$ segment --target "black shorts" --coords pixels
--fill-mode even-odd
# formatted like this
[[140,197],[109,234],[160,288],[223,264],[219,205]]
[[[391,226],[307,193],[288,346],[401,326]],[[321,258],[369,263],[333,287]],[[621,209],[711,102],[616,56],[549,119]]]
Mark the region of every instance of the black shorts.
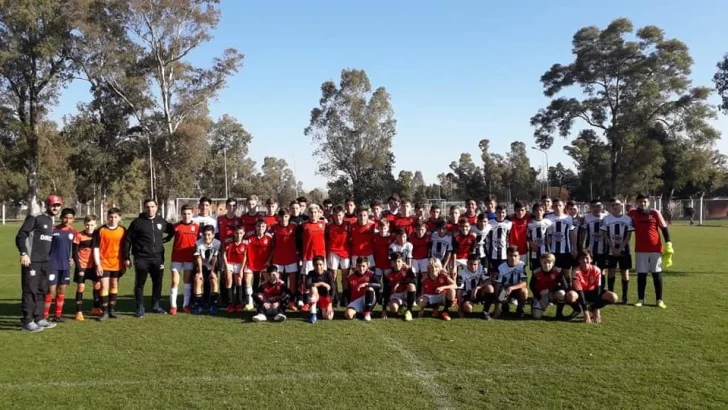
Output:
[[[601,270],[607,269],[609,265],[608,262],[608,255],[604,254],[600,254],[602,255],[593,255],[593,263]],[[578,261],[574,261],[577,263],[578,265]]]
[[[74,272],[73,282],[77,284],[81,284],[88,280],[89,280],[95,283],[99,281],[99,277],[98,276],[95,268],[87,268],[85,269],[79,269]],[[83,275],[79,274],[83,271]]]
[[601,305],[602,303],[601,299],[602,297],[602,292],[601,288],[598,288],[592,291],[584,291],[583,294],[584,292],[585,303],[588,305]]
[[632,269],[632,258],[630,254],[619,256],[614,256],[610,255],[608,258],[608,269],[614,269],[627,270]]
[[571,253],[564,253],[562,254],[555,254],[555,267],[562,269],[566,269],[571,270],[574,265],[574,259]]
[[506,260],[504,259],[490,259],[488,260],[489,264],[489,268],[491,272],[497,272],[500,265],[506,262]]
[[[117,278],[117,279],[122,277],[125,273],[125,271],[111,271],[109,272],[104,272],[104,277]],[[106,276],[107,273],[108,273],[109,276]]]

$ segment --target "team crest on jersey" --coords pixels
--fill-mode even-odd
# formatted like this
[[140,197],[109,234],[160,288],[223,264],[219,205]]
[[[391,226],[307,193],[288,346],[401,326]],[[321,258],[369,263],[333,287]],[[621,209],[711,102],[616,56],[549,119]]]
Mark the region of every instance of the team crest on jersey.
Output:
[[157,224],[156,225],[157,227],[159,231],[160,230],[162,229],[162,225],[163,224],[159,223]]
[[323,228],[324,227],[323,223],[318,223],[319,228]]
[[46,229],[49,227],[47,225],[43,225],[43,228]]
[[194,232],[195,230],[194,224],[192,227],[191,225],[191,232]]
[[74,235],[73,233],[69,233],[68,236],[69,240],[73,240],[74,239]]

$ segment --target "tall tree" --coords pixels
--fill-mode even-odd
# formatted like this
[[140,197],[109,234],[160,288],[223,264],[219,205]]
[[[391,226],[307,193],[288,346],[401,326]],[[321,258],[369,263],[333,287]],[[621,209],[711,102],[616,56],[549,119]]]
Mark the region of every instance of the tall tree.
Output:
[[488,195],[497,195],[502,192],[501,189],[505,170],[503,157],[498,154],[494,154],[490,153],[490,142],[488,139],[484,139],[479,142],[479,147],[481,151],[481,158],[483,162],[483,166],[484,186]]
[[507,181],[512,200],[532,200],[538,198],[540,191],[537,179],[538,172],[531,167],[529,157],[528,159],[525,143],[519,141],[511,142],[510,150],[506,157],[507,165]]
[[395,160],[392,151],[392,141],[395,134],[395,121],[389,95],[383,86],[373,90],[365,70],[343,69],[338,87],[332,80],[322,83],[320,105],[312,110],[309,126],[305,128],[304,133],[311,138],[316,146],[315,154],[319,159],[319,172],[329,178],[329,190],[332,197],[348,192],[358,203],[376,198],[383,192],[390,192],[394,185],[392,169]]
[[399,172],[397,180],[397,191],[401,197],[406,198],[412,199],[414,196],[416,188],[414,184],[414,176],[412,172],[403,170]]
[[573,170],[567,168],[560,162],[548,169],[548,178],[551,185],[551,190],[550,195],[564,199],[568,199],[571,195],[571,192],[575,191],[579,183],[579,178]]
[[718,70],[713,79],[717,90],[723,102],[718,106],[724,113],[728,114],[728,52],[723,58],[717,65]]
[[450,164],[451,174],[453,177],[448,180],[443,180],[442,183],[453,184],[456,188],[454,198],[462,199],[471,198],[482,198],[487,192],[483,183],[484,179],[482,169],[473,162],[471,154],[467,153],[461,153],[459,160]]
[[[635,41],[625,38],[634,31],[632,23],[627,19],[622,18],[614,21],[603,30],[593,26],[583,28],[575,34],[572,42],[575,59],[567,65],[555,64],[541,77],[545,95],[553,100],[533,117],[530,122],[536,127],[534,136],[538,145],[546,149],[553,144],[555,133],[565,137],[571,133],[575,120],[581,120],[586,126],[599,131],[609,151],[610,194],[615,195],[620,190],[619,179],[624,168],[633,165],[622,158],[630,144],[640,146],[646,138],[644,131],[656,122],[662,122],[672,132],[703,133],[708,139],[714,134],[706,120],[714,115],[707,101],[710,90],[704,87],[692,87],[690,78],[692,59],[685,44],[675,39],[666,39],[662,30],[654,26],[647,26],[637,30]],[[585,98],[554,97],[569,86],[578,86]]]
[[[252,135],[248,133],[240,122],[229,114],[225,114],[217,121],[213,122],[208,135],[208,154],[205,159],[198,180],[198,194],[216,197],[226,197],[234,193],[239,195],[245,192],[252,192],[255,162],[248,157],[249,147],[252,140]],[[225,179],[227,172],[227,194]]]
[[287,204],[296,198],[301,190],[286,160],[274,157],[265,157],[261,168],[262,172],[259,176],[260,184],[258,195],[265,199],[270,198],[276,198],[280,204]]
[[414,174],[412,183],[414,191],[413,197],[411,198],[413,201],[422,203],[426,202],[429,197],[423,175],[421,171],[416,171]]
[[39,209],[40,178],[42,171],[41,158],[40,125],[50,105],[54,104],[59,90],[72,76],[74,68],[70,58],[76,21],[83,8],[81,2],[70,0],[0,0],[0,93],[4,94],[0,102],[12,110],[17,126],[17,142],[24,148],[16,153],[22,158],[23,171],[27,176],[27,203],[32,213],[37,213]]

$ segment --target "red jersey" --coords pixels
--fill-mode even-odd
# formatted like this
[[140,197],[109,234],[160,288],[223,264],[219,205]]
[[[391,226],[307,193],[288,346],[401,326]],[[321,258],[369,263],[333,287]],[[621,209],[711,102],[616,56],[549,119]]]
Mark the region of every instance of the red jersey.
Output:
[[430,237],[430,233],[426,233],[421,239],[416,233],[408,238],[408,240],[413,246],[412,259],[416,260],[427,259],[429,253],[430,245],[429,247]]
[[426,221],[427,230],[431,233],[437,230],[437,224],[439,220],[440,219],[433,219],[431,218]]
[[467,213],[463,213],[460,218],[464,218],[467,219],[470,225],[474,225],[477,223],[477,219],[478,217],[477,213],[473,215],[468,215]]
[[376,268],[383,269],[388,269],[391,265],[389,258],[389,247],[394,240],[394,236],[392,235],[385,236],[379,235],[375,235],[372,240],[373,248],[374,264]]
[[[244,227],[246,233],[255,232],[255,227],[256,221],[264,216],[264,214],[260,212],[256,212],[255,214],[251,215],[246,212],[240,218],[241,222]],[[218,224],[219,226],[219,221]]]
[[264,221],[265,220],[268,230],[271,231],[274,226],[278,224],[278,217],[275,215],[267,215],[263,216]]
[[347,224],[353,225],[357,223],[357,215],[355,214],[346,214],[345,212],[343,220],[345,224],[346,223],[349,223]]
[[667,226],[665,221],[660,212],[652,210],[646,213],[640,213],[637,209],[633,209],[627,214],[632,218],[633,222],[635,239],[635,251],[649,253],[661,253],[663,249],[659,230]]
[[248,251],[247,269],[254,272],[264,271],[266,269],[271,252],[272,251],[273,239],[272,235],[265,233],[261,238],[254,234],[248,236],[246,240]]
[[520,254],[525,255],[528,250],[527,242],[528,243],[527,235],[528,231],[528,225],[530,221],[530,217],[527,213],[521,220],[514,215],[509,218],[512,224],[509,236],[509,244],[512,246],[517,246]]
[[361,225],[355,222],[351,227],[351,253],[355,256],[368,256],[373,255],[373,238],[375,234],[375,223],[370,221],[364,225]]
[[305,261],[311,261],[316,256],[326,257],[326,243],[325,239],[326,223],[320,220],[321,221],[306,221],[299,225],[297,234],[301,259]]
[[273,234],[273,250],[272,263],[276,265],[290,265],[298,262],[298,258],[296,242],[297,225],[290,223],[286,226],[284,226],[277,224],[270,228],[270,232]]
[[289,293],[288,289],[283,281],[279,280],[276,282],[271,284],[269,281],[266,281],[260,285],[258,289],[258,293],[262,294],[265,302],[270,303],[274,303],[278,301],[285,294]]
[[448,276],[442,273],[437,276],[437,278],[433,279],[428,275],[422,280],[422,294],[427,295],[434,295],[438,294],[437,288],[443,286],[449,285]]
[[217,217],[218,230],[219,234],[219,239],[223,246],[227,243],[233,241],[236,228],[240,224],[240,220],[238,217],[228,218],[227,215],[222,215]]
[[228,243],[225,248],[225,254],[228,264],[243,264],[248,248],[248,244],[244,241],[239,244],[236,244],[233,242]]
[[447,231],[452,235],[459,231],[459,225],[457,222],[453,223],[452,223],[448,221],[447,226]]
[[550,291],[556,288],[562,280],[562,275],[561,271],[557,268],[553,268],[550,272],[544,272],[541,268],[537,268],[537,269],[533,271],[533,277],[535,280],[535,287],[537,292],[546,291]]
[[415,281],[415,275],[410,269],[406,267],[399,271],[392,271],[386,275],[386,279],[388,282],[391,293],[400,293],[405,292],[407,286]]
[[453,235],[453,239],[452,242],[456,260],[460,260],[467,259],[470,254],[474,253],[476,248],[477,242],[477,238],[475,234],[471,232],[467,235],[463,235],[460,231]]
[[394,225],[395,229],[403,229],[407,232],[408,236],[411,235],[418,220],[417,217],[412,216],[410,217],[399,217],[394,221]]
[[596,265],[590,265],[588,271],[583,272],[580,267],[576,267],[573,273],[573,286],[575,290],[592,291],[600,287],[602,275],[601,271]]
[[344,222],[340,226],[334,223],[327,225],[326,232],[328,251],[333,253],[339,257],[347,259],[351,257],[349,248],[350,246],[350,225]]
[[353,273],[348,276],[348,282],[350,294],[350,301],[353,301],[365,295],[367,288],[357,289],[360,284],[369,283],[374,276],[373,272],[367,271],[362,275],[356,274],[358,273]]
[[400,218],[399,214],[393,212],[389,210],[386,210],[382,212],[382,214],[381,218],[387,219],[390,223],[391,224],[393,223]]
[[171,262],[195,262],[194,254],[199,232],[199,225],[193,222],[186,224],[182,222],[178,222],[173,225],[175,232],[172,249]]

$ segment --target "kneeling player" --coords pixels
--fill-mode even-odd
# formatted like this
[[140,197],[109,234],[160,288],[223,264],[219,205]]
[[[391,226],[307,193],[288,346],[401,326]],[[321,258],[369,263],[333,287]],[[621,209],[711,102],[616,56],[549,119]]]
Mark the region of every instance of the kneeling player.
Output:
[[[428,274],[422,281],[422,294],[418,300],[418,305],[420,309],[419,317],[423,317],[425,307],[433,307],[433,317],[440,317],[447,321],[451,320],[448,311],[454,301],[456,294],[456,284],[454,280],[447,275],[442,262],[437,258],[431,258],[428,265]],[[440,305],[444,306],[442,314],[438,313]]]
[[603,290],[601,286],[602,273],[600,269],[592,264],[591,252],[585,250],[580,252],[577,258],[579,265],[575,270],[572,282],[572,289],[567,295],[566,299],[568,303],[578,303],[583,314],[585,323],[592,323],[591,313],[593,313],[593,320],[598,323],[601,323],[600,309],[609,304],[613,304],[617,302],[617,295],[613,292]]
[[[416,277],[414,272],[405,263],[405,257],[402,253],[394,252],[390,257],[392,269],[385,275],[383,302],[387,303],[391,313],[397,313],[402,306],[407,306],[404,315],[404,321],[412,321],[412,311],[416,297]],[[382,313],[382,318],[387,320],[387,308],[383,306]]]
[[273,316],[273,320],[277,322],[284,322],[287,318],[284,313],[290,296],[290,291],[286,286],[284,282],[280,280],[280,275],[276,265],[271,265],[267,268],[265,281],[259,286],[254,298],[256,305],[257,313],[253,318],[253,322],[263,322],[268,320],[268,317]]
[[217,262],[220,249],[221,242],[214,238],[214,227],[210,225],[206,225],[202,230],[202,239],[198,240],[194,254],[196,261],[197,270],[193,281],[195,300],[195,306],[193,310],[193,314],[201,314],[203,309],[203,292],[204,282],[209,282],[210,286],[210,306],[209,310],[211,314],[218,314],[217,298],[219,291],[219,287],[218,278],[215,272]]
[[310,306],[310,314],[308,322],[313,324],[317,322],[318,318],[317,312],[320,308],[322,317],[326,320],[332,320],[334,315],[332,300],[332,295],[334,294],[335,284],[331,271],[327,271],[325,261],[323,256],[315,256],[312,261],[313,265],[313,270],[309,272],[306,278],[306,299],[305,303]]
[[348,320],[354,319],[357,314],[363,314],[364,321],[371,321],[371,311],[376,303],[377,293],[381,288],[380,277],[376,276],[369,268],[369,258],[360,256],[356,258],[356,265],[354,270],[354,274],[350,274],[347,279],[348,283],[349,298],[350,302],[345,311],[345,318]]
[[557,319],[563,318],[563,308],[568,287],[566,279],[559,268],[555,268],[555,256],[549,252],[540,256],[540,267],[534,270],[530,281],[529,286],[533,295],[532,310],[532,317],[539,320],[551,302],[557,304]]
[[460,270],[456,283],[457,285],[457,300],[459,303],[459,315],[462,319],[465,313],[471,313],[475,304],[480,303],[484,303],[483,319],[490,320],[488,312],[494,296],[494,289],[491,283],[490,277],[480,264],[480,259],[478,254],[469,254],[467,261],[466,266]]
[[495,292],[498,298],[493,316],[498,319],[504,307],[507,312],[509,300],[517,303],[516,317],[521,319],[524,315],[524,306],[528,296],[527,285],[527,277],[525,271],[525,263],[521,261],[519,252],[517,246],[509,246],[507,249],[507,260],[498,267],[498,272],[495,281]]

